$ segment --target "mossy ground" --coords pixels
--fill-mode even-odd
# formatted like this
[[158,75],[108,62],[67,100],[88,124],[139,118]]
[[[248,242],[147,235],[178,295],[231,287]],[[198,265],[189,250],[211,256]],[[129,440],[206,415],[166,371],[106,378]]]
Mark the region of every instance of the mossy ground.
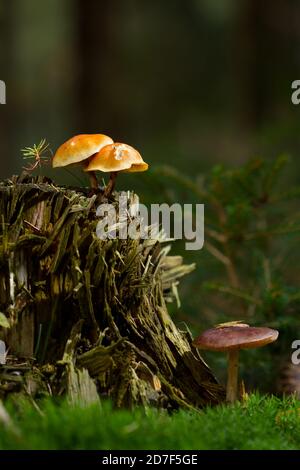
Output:
[[48,400],[38,405],[42,414],[30,405],[19,407],[18,411],[11,403],[8,408],[14,423],[19,431],[19,436],[0,427],[0,449],[60,449],[69,450],[82,449],[86,450],[127,449],[174,449],[178,450],[203,449],[273,449],[284,450],[300,448],[300,401],[293,398],[281,399],[274,397],[263,397],[254,394],[245,403],[232,406],[224,405],[205,409],[200,413],[191,413],[180,411],[171,415],[153,410],[146,412],[138,408],[134,411],[124,410],[114,411],[108,402],[101,406],[92,406],[88,408],[70,407],[67,403]]

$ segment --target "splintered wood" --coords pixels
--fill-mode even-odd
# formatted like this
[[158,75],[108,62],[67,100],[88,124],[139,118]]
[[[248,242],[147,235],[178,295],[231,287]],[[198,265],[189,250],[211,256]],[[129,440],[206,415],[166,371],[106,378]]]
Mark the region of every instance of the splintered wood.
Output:
[[[179,301],[177,288],[180,278],[193,270],[194,266],[185,266],[180,256],[171,256],[159,232],[156,239],[122,239],[102,240],[97,237],[97,194],[91,197],[83,190],[57,187],[47,178],[33,178],[25,175],[0,184],[0,312],[0,339],[5,342],[9,353],[4,364],[0,365],[0,400],[12,391],[21,393],[28,389],[29,382],[33,397],[41,392],[52,395],[68,395],[71,402],[75,403],[77,398],[84,403],[103,397],[109,397],[116,406],[152,405],[171,409],[181,407],[196,408],[223,400],[224,392],[191,344],[190,334],[177,329],[166,308],[166,301]],[[128,192],[129,203],[136,207],[137,195]]]

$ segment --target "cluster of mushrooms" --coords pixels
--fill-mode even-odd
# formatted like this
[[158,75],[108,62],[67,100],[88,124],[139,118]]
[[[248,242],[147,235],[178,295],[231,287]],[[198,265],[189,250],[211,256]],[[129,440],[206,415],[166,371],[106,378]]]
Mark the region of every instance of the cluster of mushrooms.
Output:
[[139,152],[129,145],[122,143],[116,143],[108,136],[101,134],[82,134],[73,137],[60,146],[53,157],[52,164],[53,168],[63,167],[73,165],[79,165],[89,174],[91,187],[94,191],[99,189],[98,182],[95,171],[110,172],[110,180],[104,191],[104,196],[108,198],[111,194],[115,187],[116,177],[119,172],[140,172],[148,170],[148,164],[144,162]]
[[194,340],[193,345],[197,348],[204,350],[219,351],[228,353],[228,374],[227,381],[226,400],[231,403],[235,402],[238,398],[238,371],[239,353],[240,349],[252,349],[264,346],[277,340],[279,334],[277,330],[272,329],[265,327],[251,327],[247,324],[240,322],[229,322],[218,325],[214,328],[207,330]]

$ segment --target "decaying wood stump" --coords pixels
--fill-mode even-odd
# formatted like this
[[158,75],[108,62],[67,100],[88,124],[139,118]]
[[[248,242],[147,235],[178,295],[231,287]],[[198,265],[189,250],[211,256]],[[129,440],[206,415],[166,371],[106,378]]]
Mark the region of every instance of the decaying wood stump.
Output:
[[25,391],[34,397],[39,394],[68,395],[71,401],[81,400],[89,402],[107,396],[118,406],[149,405],[171,408],[186,407],[200,407],[208,403],[218,403],[225,395],[197,351],[192,347],[189,331],[179,331],[168,314],[166,303],[176,297],[176,286],[180,277],[190,272],[194,267],[183,265],[181,256],[168,256],[169,249],[159,239],[153,240],[100,240],[95,233],[98,220],[96,216],[97,196],[89,197],[85,191],[58,187],[45,178],[32,178],[25,175],[0,184],[0,311],[8,320],[11,328],[0,327],[0,337],[9,348],[8,362],[0,367],[0,400],[11,391]]

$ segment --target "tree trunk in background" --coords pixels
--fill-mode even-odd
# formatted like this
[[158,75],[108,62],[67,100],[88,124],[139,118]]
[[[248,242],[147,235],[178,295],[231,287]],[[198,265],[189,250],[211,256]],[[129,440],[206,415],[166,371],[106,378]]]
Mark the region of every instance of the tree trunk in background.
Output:
[[265,6],[268,2],[261,2],[261,0],[245,0],[240,6],[240,11],[237,17],[236,43],[237,61],[237,66],[236,73],[238,90],[237,95],[240,99],[238,104],[239,114],[246,127],[255,128],[261,123],[265,107],[266,77],[263,49],[266,38],[267,32],[263,27],[263,21]]
[[113,128],[116,131],[115,127],[113,103],[110,99],[110,74],[112,70],[111,64],[114,60],[113,53],[113,29],[112,24],[114,17],[115,6],[113,1],[106,0],[99,2],[99,0],[90,0],[87,2],[83,0],[76,0],[77,22],[77,37],[76,50],[78,61],[77,89],[78,109],[78,129],[82,132],[97,132],[101,131],[109,134]]
[[[292,5],[291,1],[281,0],[275,3],[271,0],[245,0],[240,4],[236,19],[235,39],[236,81],[239,115],[242,122],[249,128],[258,128],[265,120],[274,116],[274,111],[285,94],[286,87],[287,107],[289,104],[289,98],[290,84],[287,80],[288,70],[291,70],[294,33],[288,26],[292,15]],[[291,81],[296,78],[291,76]]]

